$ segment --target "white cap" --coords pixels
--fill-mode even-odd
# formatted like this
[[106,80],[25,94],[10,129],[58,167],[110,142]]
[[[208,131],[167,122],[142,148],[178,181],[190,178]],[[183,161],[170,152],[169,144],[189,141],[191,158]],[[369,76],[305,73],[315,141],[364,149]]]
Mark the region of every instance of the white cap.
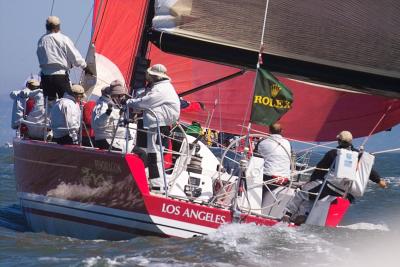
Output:
[[46,21],[46,24],[54,25],[55,26],[60,25],[60,19],[56,16],[49,16]]
[[71,90],[73,94],[84,94],[85,90],[84,89],[81,85],[77,84],[75,84],[71,86]]
[[341,132],[337,135],[337,139],[341,141],[348,142],[346,143],[351,143],[353,138],[351,132],[347,131],[343,131]]
[[167,69],[164,65],[160,64],[156,64],[151,67],[147,69],[147,73],[151,75],[160,77],[170,79],[169,76],[166,75]]

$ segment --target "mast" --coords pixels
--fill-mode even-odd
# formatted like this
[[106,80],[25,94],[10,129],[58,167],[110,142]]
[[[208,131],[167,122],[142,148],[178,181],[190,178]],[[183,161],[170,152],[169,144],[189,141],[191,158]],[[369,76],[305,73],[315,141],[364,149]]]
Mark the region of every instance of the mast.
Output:
[[142,34],[139,42],[137,54],[134,61],[131,78],[131,94],[134,94],[138,88],[143,88],[145,85],[145,79],[146,69],[150,66],[150,61],[147,57],[148,50],[149,46],[149,33],[152,26],[152,20],[154,16],[154,5],[155,0],[143,0],[147,2],[145,10],[145,22],[142,30]]

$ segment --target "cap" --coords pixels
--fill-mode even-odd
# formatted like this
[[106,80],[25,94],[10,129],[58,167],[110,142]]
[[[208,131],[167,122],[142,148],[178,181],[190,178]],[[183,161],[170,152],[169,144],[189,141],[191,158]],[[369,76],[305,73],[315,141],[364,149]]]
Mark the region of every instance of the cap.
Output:
[[108,91],[111,96],[114,95],[128,95],[127,89],[126,88],[120,81],[116,80],[112,82],[111,82],[110,86],[108,90]]
[[40,85],[40,82],[38,80],[34,79],[31,79],[26,82],[27,85],[31,85],[37,87],[41,86]]
[[78,84],[75,84],[71,86],[71,90],[73,94],[83,94],[84,96],[85,91],[83,87],[82,86]]
[[49,16],[46,21],[46,24],[54,25],[55,26],[60,25],[60,19],[56,16]]
[[156,64],[151,67],[147,69],[147,73],[154,76],[158,76],[158,77],[170,79],[170,77],[166,75],[167,69],[164,65],[160,64]]
[[342,131],[337,135],[337,139],[341,141],[348,142],[346,143],[351,143],[353,138],[351,132],[347,131]]

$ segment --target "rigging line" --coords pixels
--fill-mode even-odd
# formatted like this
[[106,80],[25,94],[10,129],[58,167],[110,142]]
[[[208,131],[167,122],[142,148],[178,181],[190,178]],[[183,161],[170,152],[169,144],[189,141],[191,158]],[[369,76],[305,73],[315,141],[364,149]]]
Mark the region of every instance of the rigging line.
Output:
[[[304,144],[313,145],[314,147],[315,143],[303,141],[298,140],[290,138],[284,137],[290,141],[296,142]],[[269,136],[270,134],[265,132],[253,129],[251,129],[251,131]],[[321,144],[317,146],[329,149],[333,149],[334,147],[327,146],[325,145],[321,145]],[[335,141],[328,143],[328,144],[336,142],[337,141]],[[239,125],[237,126],[243,127],[245,126]]]
[[75,45],[77,45],[82,34],[84,29],[85,29],[86,26],[89,18],[92,13],[94,6],[94,4],[92,4],[91,8],[88,13],[86,17],[82,27],[75,42]]
[[[266,1],[263,23],[261,38],[260,43],[260,47],[258,57],[257,66],[256,75],[254,79],[253,88],[253,94],[251,98],[249,99],[246,110],[245,115],[243,119],[243,126],[245,123],[245,121],[248,115],[248,114],[250,107],[250,103],[254,102],[252,101],[254,97],[254,89],[256,84],[257,78],[257,71],[260,66],[260,62],[262,59],[262,53],[264,45],[263,41],[264,39],[264,34],[266,27],[267,14],[268,12],[269,0]],[[250,132],[251,126],[250,118],[249,121],[247,128],[247,134],[251,133]],[[242,128],[241,133],[242,136],[243,132],[244,128]]]
[[367,135],[363,142],[360,146],[361,147],[363,147],[367,142],[369,138],[374,132],[379,125],[383,120],[391,109],[393,104],[393,102],[387,109],[376,124],[369,134],[368,137]]
[[394,148],[396,149],[391,149],[387,150],[379,151],[371,153],[373,155],[387,153],[391,152],[400,151],[400,148]]
[[50,16],[52,16],[55,2],[55,0],[53,0],[52,3],[50,14]]

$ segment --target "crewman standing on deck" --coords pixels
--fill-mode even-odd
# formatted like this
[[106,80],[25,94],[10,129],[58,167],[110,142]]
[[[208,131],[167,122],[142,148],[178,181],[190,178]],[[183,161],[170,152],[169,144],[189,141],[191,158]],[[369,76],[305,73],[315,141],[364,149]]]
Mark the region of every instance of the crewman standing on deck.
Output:
[[55,16],[49,16],[46,21],[46,33],[38,40],[37,55],[41,70],[41,87],[44,93],[44,97],[51,101],[63,97],[65,92],[71,93],[71,86],[69,78],[69,70],[73,67],[80,67],[87,73],[91,74],[84,59],[74,45],[70,38],[60,32],[60,19]]

